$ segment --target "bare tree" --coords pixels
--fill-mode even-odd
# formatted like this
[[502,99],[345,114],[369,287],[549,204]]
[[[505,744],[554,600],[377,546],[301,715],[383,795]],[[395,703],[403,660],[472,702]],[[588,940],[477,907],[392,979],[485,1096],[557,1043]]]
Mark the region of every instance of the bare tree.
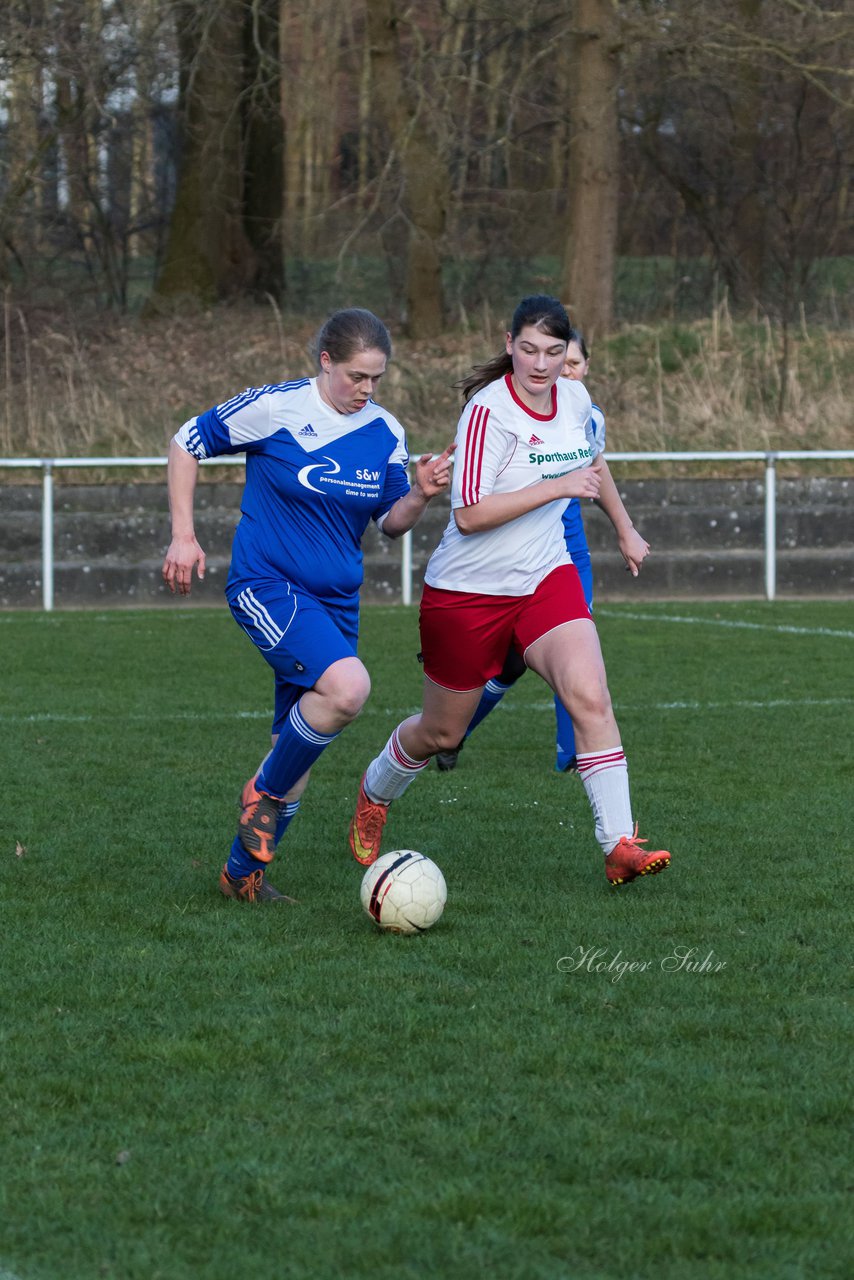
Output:
[[127,306],[133,277],[147,290],[155,276],[157,304],[188,294],[206,298],[283,293],[285,248],[307,283],[295,294],[308,309],[317,305],[326,263],[338,261],[341,281],[364,255],[385,260],[395,299],[413,336],[440,333],[452,302],[462,315],[485,299],[507,305],[520,287],[560,292],[584,327],[601,335],[613,323],[616,252],[703,260],[738,305],[789,323],[818,257],[854,250],[851,204],[854,12],[829,0],[547,0],[521,8],[515,0],[428,0],[404,7],[402,0],[316,0],[309,6],[290,0],[9,0],[0,7],[0,281],[18,296],[54,272],[86,289],[96,305]]
[[[723,280],[736,304],[778,313],[783,304],[781,261],[789,253],[812,261],[839,244],[838,227],[817,169],[830,176],[837,167],[824,161],[841,146],[852,163],[850,122],[854,119],[850,65],[854,15],[844,9],[825,7],[808,0],[785,0],[773,5],[757,0],[712,0],[701,6],[683,0],[652,21],[646,5],[634,6],[634,55],[623,84],[633,127],[643,142],[646,158],[677,194],[688,218],[703,232]],[[781,236],[786,217],[810,231],[810,236]],[[811,146],[800,147],[807,112]]]
[[449,187],[448,171],[429,120],[429,104],[415,77],[405,68],[396,0],[367,0],[368,38],[370,43],[371,77],[376,120],[387,133],[387,145],[400,166],[396,212],[406,227],[406,320],[408,332],[415,338],[433,337],[442,331],[444,315],[441,263],[442,240],[446,222]]
[[251,0],[244,16],[244,66],[243,121],[245,181],[243,196],[243,225],[254,254],[254,270],[248,285],[256,296],[270,295],[277,299],[283,294],[285,285],[283,233],[282,228],[284,193],[284,136],[282,102],[279,0]]
[[619,145],[617,99],[619,76],[619,24],[615,0],[576,0],[567,96],[569,108],[569,152],[568,235],[564,263],[564,295],[573,315],[591,336],[607,334],[612,324],[619,206]]
[[340,136],[351,107],[346,74],[341,76],[343,34],[348,8],[332,0],[316,0],[310,7],[295,0],[280,0],[281,39],[282,113],[285,123],[285,215],[284,238],[289,254],[297,258],[309,258],[324,250],[323,233],[326,218],[332,224],[330,213],[336,197],[336,172],[339,162]]
[[155,290],[156,298],[191,296],[209,300],[237,293],[247,286],[254,273],[255,261],[242,219],[243,173],[240,104],[243,85],[243,0],[212,0],[201,7],[192,0],[173,0],[180,64],[180,114],[182,129],[182,159],[165,260]]

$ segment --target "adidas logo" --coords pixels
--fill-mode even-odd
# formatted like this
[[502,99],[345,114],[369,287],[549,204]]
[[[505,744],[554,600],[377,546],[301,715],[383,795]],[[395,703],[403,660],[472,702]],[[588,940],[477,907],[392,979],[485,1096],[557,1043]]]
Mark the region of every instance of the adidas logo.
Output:
[[529,446],[541,446],[544,442],[535,435],[532,435],[529,441]]
[[318,438],[317,433],[309,422],[297,433],[298,437],[305,437]]

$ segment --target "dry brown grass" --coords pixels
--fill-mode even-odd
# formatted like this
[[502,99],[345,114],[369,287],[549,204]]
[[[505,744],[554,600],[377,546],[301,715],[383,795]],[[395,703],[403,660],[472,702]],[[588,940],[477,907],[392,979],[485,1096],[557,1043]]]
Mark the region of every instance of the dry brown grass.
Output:
[[[309,349],[316,323],[285,321],[273,307],[242,305],[144,320],[111,316],[84,322],[71,317],[28,315],[7,306],[0,383],[0,451],[5,456],[162,455],[173,432],[184,419],[243,388],[313,372]],[[781,335],[769,326],[735,323],[723,307],[707,320],[690,326],[635,326],[617,334],[595,352],[588,386],[607,414],[610,450],[816,448],[854,447],[854,336],[849,332],[809,331],[804,324],[792,335],[784,411],[780,415]],[[439,447],[452,437],[460,403],[452,384],[472,365],[500,348],[502,333],[473,331],[418,345],[398,338],[381,399],[406,424],[413,451]]]
[[706,321],[679,327],[644,328],[639,326],[608,344],[604,369],[591,370],[591,388],[607,410],[611,450],[666,450],[851,449],[854,445],[854,338],[850,332],[807,329],[804,325],[789,337],[788,359],[783,361],[783,335],[768,324],[735,323],[724,308]]

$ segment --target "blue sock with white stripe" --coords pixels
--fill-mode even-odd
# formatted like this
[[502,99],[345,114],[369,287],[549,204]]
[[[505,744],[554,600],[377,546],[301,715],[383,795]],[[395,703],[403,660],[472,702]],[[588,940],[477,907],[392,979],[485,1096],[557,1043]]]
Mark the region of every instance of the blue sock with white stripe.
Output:
[[257,789],[281,800],[300,778],[316,761],[338,734],[325,735],[314,730],[304,718],[300,710],[300,701],[291,708],[274,746],[262,765],[256,781]]
[[[234,878],[242,878],[246,877],[259,868],[266,871],[268,864],[256,859],[241,843],[239,836],[235,836],[226,866],[228,874]],[[275,834],[275,841],[277,845],[299,809],[300,805],[300,800],[282,804]]]
[[274,839],[277,846],[300,807],[301,801],[299,799],[295,801],[286,803],[281,806],[279,818],[276,826]]
[[498,704],[512,685],[503,683],[494,678],[488,681],[483,690],[480,701],[469,723],[465,736],[468,737],[471,733],[481,722]]

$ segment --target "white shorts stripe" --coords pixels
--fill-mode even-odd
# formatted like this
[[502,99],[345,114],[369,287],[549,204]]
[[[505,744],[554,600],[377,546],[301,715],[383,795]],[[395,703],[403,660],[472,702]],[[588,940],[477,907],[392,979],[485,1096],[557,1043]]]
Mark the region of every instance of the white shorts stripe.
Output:
[[257,628],[269,642],[271,648],[278,644],[284,634],[280,629],[265,607],[255,598],[250,588],[247,588],[237,596],[238,604],[252,620]]

